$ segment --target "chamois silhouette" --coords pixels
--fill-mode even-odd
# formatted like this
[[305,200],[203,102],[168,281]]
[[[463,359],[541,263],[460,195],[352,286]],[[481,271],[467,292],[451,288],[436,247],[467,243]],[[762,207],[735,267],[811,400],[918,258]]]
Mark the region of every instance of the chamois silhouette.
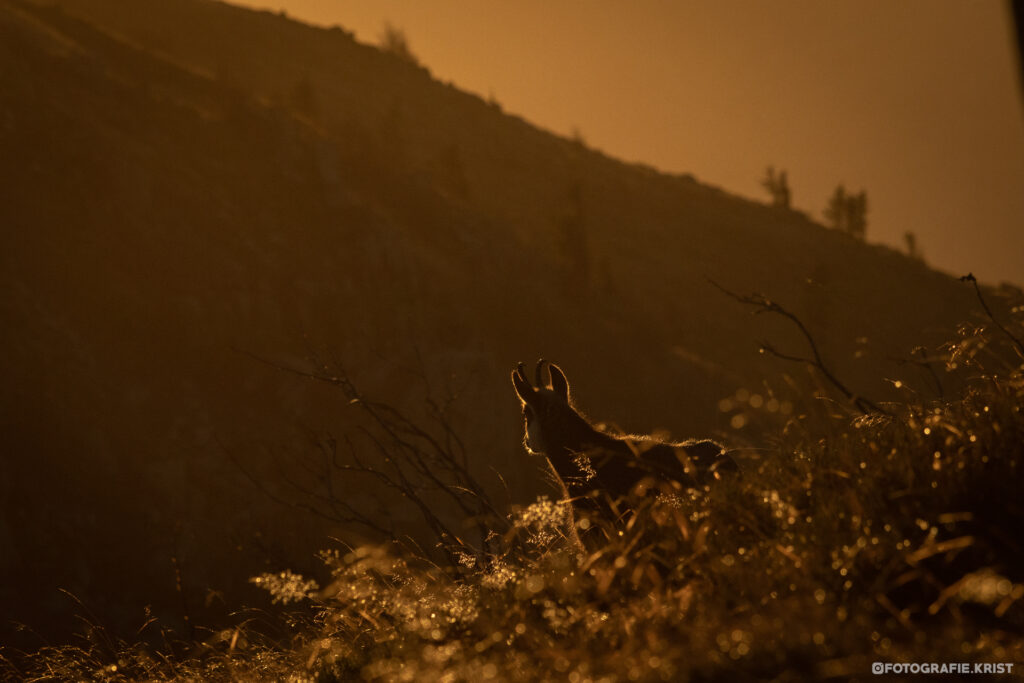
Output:
[[[525,427],[524,445],[531,454],[546,456],[557,484],[577,514],[582,510],[604,516],[613,515],[618,508],[616,503],[636,489],[637,485],[646,480],[677,482],[684,487],[700,486],[713,478],[721,478],[721,472],[738,469],[721,445],[711,440],[693,440],[681,442],[666,442],[647,436],[614,436],[595,427],[574,408],[570,398],[570,387],[564,372],[556,365],[540,359],[535,370],[535,387],[529,383],[523,362],[512,373],[513,386],[522,404]],[[544,381],[545,369],[549,379]]]

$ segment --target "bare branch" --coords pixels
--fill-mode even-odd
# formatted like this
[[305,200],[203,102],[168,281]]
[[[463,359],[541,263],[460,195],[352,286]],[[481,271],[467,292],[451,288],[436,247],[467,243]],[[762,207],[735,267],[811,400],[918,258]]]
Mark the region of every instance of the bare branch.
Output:
[[1024,343],[997,320],[988,305],[982,294],[977,280],[971,272],[959,279],[963,282],[971,282],[976,292],[978,299],[990,321],[1010,339],[1016,347],[1018,354],[1024,357]]
[[754,314],[774,313],[791,321],[800,331],[808,344],[813,357],[809,358],[781,353],[765,342],[760,345],[763,351],[784,360],[806,364],[816,369],[858,410],[863,414],[875,413],[890,414],[870,400],[854,393],[826,366],[815,341],[809,330],[797,316],[762,294],[739,295],[725,288],[710,278],[708,280],[712,285],[731,298],[741,303],[755,308]]
[[274,502],[286,507],[302,510],[320,518],[337,523],[347,523],[352,522],[361,524],[381,533],[388,537],[392,537],[390,533],[380,527],[367,518],[353,516],[352,518],[342,518],[326,513],[317,507],[306,502],[285,499],[266,486],[262,481],[246,468],[221,444],[222,448],[230,461],[263,495]]
[[[304,462],[302,469],[319,484],[315,491],[284,474],[280,479],[305,500],[300,504],[284,500],[261,483],[256,485],[273,499],[336,521],[352,521],[368,527],[374,527],[374,519],[344,500],[331,477],[338,472],[370,477],[387,490],[395,492],[412,505],[448,555],[450,563],[460,569],[456,552],[482,553],[488,547],[492,527],[509,525],[506,516],[499,513],[486,492],[469,470],[466,448],[449,421],[448,409],[454,399],[450,395],[442,406],[429,397],[426,402],[433,430],[425,428],[394,406],[365,398],[343,370],[331,371],[328,366],[314,363],[315,371],[292,367],[243,351],[238,351],[276,369],[336,386],[368,422],[355,428],[376,456],[368,460],[348,435],[343,436],[348,454],[340,454],[334,437],[313,438],[318,452],[312,462]],[[474,521],[480,534],[480,548],[473,548],[458,537],[437,509],[437,495],[450,501],[465,519]],[[376,529],[395,541],[394,533],[377,525]],[[427,378],[424,371],[421,377],[426,384]]]

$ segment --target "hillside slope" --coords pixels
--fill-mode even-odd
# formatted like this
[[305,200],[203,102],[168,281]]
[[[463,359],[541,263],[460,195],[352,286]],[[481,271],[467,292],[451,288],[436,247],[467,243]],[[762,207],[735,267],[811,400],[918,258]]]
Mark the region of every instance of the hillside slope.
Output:
[[[709,277],[736,291],[761,290],[795,310],[811,328],[830,362],[857,389],[879,399],[912,346],[939,344],[972,312],[972,294],[952,279],[887,249],[855,242],[791,212],[780,212],[683,178],[620,162],[536,128],[429,76],[428,71],[356,42],[347,34],[204,0],[60,0],[0,0],[0,197],[4,227],[0,237],[0,370],[6,390],[0,399],[7,476],[0,481],[2,603],[12,605],[12,618],[36,624],[68,608],[54,588],[67,587],[121,627],[138,624],[144,603],[165,615],[200,614],[205,589],[239,589],[255,570],[307,556],[329,529],[261,497],[232,462],[260,469],[303,445],[306,431],[342,433],[352,425],[336,393],[259,363],[249,353],[304,368],[311,353],[340,360],[368,391],[401,405],[419,406],[421,369],[436,387],[454,379],[461,392],[457,422],[481,472],[500,469],[520,500],[536,491],[534,464],[521,454],[518,409],[506,377],[514,362],[545,355],[566,367],[584,410],[634,431],[664,427],[678,435],[730,435],[718,399],[794,369],[755,353],[758,337],[798,350],[799,338],[780,321],[752,317],[707,283]],[[184,572],[186,608],[175,591],[174,562]]]
[[[559,227],[577,199],[586,227],[591,276],[596,280],[603,276],[633,294],[644,313],[641,323],[664,329],[692,351],[734,361],[742,342],[722,348],[723,335],[695,333],[692,321],[716,316],[722,300],[704,281],[708,275],[737,290],[758,289],[793,306],[813,308],[819,328],[837,336],[885,337],[899,350],[924,341],[916,333],[946,327],[949,318],[926,302],[938,300],[963,310],[969,299],[955,284],[890,251],[851,243],[844,235],[825,231],[797,214],[781,213],[701,185],[689,177],[664,176],[644,167],[626,165],[526,124],[473,97],[432,80],[428,72],[358,43],[342,31],[314,29],[269,13],[256,13],[202,0],[168,3],[145,0],[128,13],[122,0],[69,0],[62,4],[189,68],[216,76],[268,102],[305,103],[306,117],[332,139],[346,145],[365,145],[364,156],[407,171],[463,209],[468,206],[497,223],[492,231],[517,236],[538,261],[557,268]],[[892,302],[897,297],[919,302],[906,310]]]

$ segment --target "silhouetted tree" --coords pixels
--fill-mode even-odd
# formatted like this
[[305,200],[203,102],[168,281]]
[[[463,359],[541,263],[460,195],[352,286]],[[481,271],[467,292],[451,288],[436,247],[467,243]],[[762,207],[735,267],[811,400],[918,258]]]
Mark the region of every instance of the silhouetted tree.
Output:
[[571,133],[571,139],[573,143],[580,147],[586,147],[586,141],[584,136],[581,130],[578,126],[574,126]]
[[502,109],[501,105],[496,96],[495,92],[492,89],[489,93],[487,100],[487,105],[499,111]]
[[418,60],[411,50],[405,32],[388,22],[386,22],[379,40],[379,45],[382,50],[395,56],[411,64],[418,65]]
[[569,210],[560,222],[557,237],[557,251],[562,266],[566,289],[571,293],[581,294],[589,288],[590,274],[590,258],[583,204],[582,189],[578,182],[569,189]]
[[862,240],[866,238],[867,219],[866,218],[868,206],[866,191],[862,190],[856,194],[847,194],[843,185],[839,184],[833,193],[824,211],[824,216],[830,227],[847,233],[857,239]]
[[920,250],[915,233],[911,231],[907,231],[904,235],[904,241],[908,257],[918,260],[923,260],[923,256]]
[[791,204],[791,193],[788,183],[787,171],[781,170],[777,173],[773,166],[768,166],[766,170],[766,174],[764,178],[761,182],[762,186],[768,191],[772,198],[772,205],[778,208],[789,209]]
[[866,192],[863,190],[857,194],[847,197],[847,231],[854,237],[862,241],[866,239],[867,215],[868,206]]
[[824,216],[830,227],[838,230],[845,231],[846,212],[845,208],[847,198],[844,186],[840,184],[835,189],[824,211]]

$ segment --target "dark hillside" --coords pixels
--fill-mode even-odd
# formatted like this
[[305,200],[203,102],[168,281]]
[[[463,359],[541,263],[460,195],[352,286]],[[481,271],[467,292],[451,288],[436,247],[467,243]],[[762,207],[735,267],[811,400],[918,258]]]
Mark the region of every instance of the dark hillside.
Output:
[[[69,0],[60,3],[190,68],[214,75],[268,101],[294,101],[294,92],[307,89],[316,105],[309,119],[339,141],[362,139],[372,156],[421,178],[436,190],[497,221],[544,257],[557,249],[553,234],[568,211],[572,192],[580,195],[593,271],[606,260],[613,279],[645,300],[665,301],[671,291],[692,293],[648,314],[685,320],[708,317],[720,302],[705,286],[705,274],[729,281],[736,289],[769,289],[772,296],[795,305],[800,298],[830,300],[836,283],[854,283],[845,306],[834,306],[823,326],[858,334],[867,320],[894,344],[922,342],[905,330],[933,330],[946,324],[944,316],[925,303],[931,297],[959,307],[968,300],[949,279],[929,275],[907,259],[878,248],[851,245],[844,235],[826,233],[801,217],[735,198],[684,177],[663,176],[643,167],[627,165],[530,126],[473,97],[433,81],[426,70],[357,43],[341,30],[314,29],[269,13],[256,13],[202,0],[171,3],[143,0],[126,13],[123,0]],[[889,304],[893,295],[920,301],[908,326],[906,313]],[[719,338],[697,352],[722,349]],[[733,358],[738,346],[726,351]]]
[[[887,249],[858,243],[789,212],[780,212],[683,178],[624,164],[541,130],[430,77],[429,72],[354,41],[349,35],[205,0],[0,0],[0,366],[3,475],[0,479],[0,601],[9,617],[42,628],[70,606],[55,590],[66,587],[117,628],[136,627],[147,603],[168,620],[224,605],[205,590],[242,591],[254,571],[302,564],[332,528],[273,504],[240,475],[231,458],[264,473],[310,431],[342,433],[351,426],[339,395],[254,360],[248,353],[304,368],[311,353],[340,360],[367,391],[401,405],[418,407],[423,388],[415,373],[422,367],[438,385],[452,377],[461,390],[457,420],[481,474],[499,468],[520,500],[531,496],[534,465],[521,453],[519,416],[507,375],[514,362],[544,355],[571,369],[583,408],[626,429],[730,438],[718,399],[794,369],[755,353],[758,337],[794,346],[800,340],[779,321],[752,317],[706,282],[708,276],[737,291],[762,290],[801,314],[842,376],[877,399],[912,346],[939,344],[972,312],[974,294],[952,279]],[[182,571],[185,602],[175,590],[175,561]]]
[[[508,117],[481,100],[435,82],[425,70],[356,42],[342,31],[314,29],[269,13],[257,13],[207,1],[132,3],[133,11],[124,11],[124,0],[70,1],[59,4],[195,72],[208,74],[264,103],[280,103],[327,137],[332,145],[347,148],[361,163],[397,169],[426,193],[441,195],[452,210],[482,217],[460,238],[492,240],[495,232],[520,241],[537,267],[564,268],[558,240],[565,216],[580,213],[584,227],[586,260],[593,285],[605,278],[636,301],[658,303],[640,307],[641,324],[663,330],[693,352],[735,365],[747,339],[697,332],[691,321],[716,317],[721,301],[704,282],[709,275],[737,290],[761,289],[792,306],[814,309],[812,323],[849,343],[851,335],[881,340],[896,354],[915,344],[944,340],[949,318],[929,301],[965,310],[970,298],[955,283],[887,250],[852,243],[843,235],[824,231],[796,214],[780,213],[703,186],[689,178],[663,176],[644,168],[626,165]],[[393,217],[434,233],[451,221],[447,213],[428,221],[419,211]],[[393,196],[382,198],[391,213],[411,207]],[[894,296],[921,303],[908,310],[891,304]],[[921,329],[935,337],[920,339]]]

